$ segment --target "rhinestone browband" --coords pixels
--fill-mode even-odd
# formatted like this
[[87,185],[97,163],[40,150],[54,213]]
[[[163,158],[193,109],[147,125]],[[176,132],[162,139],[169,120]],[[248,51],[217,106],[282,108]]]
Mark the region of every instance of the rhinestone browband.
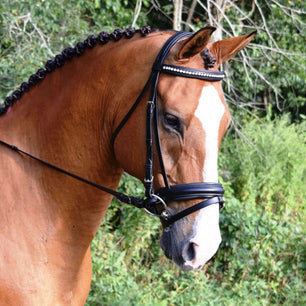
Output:
[[166,73],[175,75],[183,77],[196,78],[204,80],[213,81],[221,81],[225,76],[224,72],[220,71],[203,70],[199,69],[192,68],[179,66],[169,65],[162,65],[159,71]]

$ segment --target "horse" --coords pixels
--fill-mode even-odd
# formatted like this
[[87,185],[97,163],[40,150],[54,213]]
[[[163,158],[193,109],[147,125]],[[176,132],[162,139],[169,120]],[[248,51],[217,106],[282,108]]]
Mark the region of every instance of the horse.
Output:
[[[200,269],[216,252],[221,241],[219,226],[219,209],[222,205],[223,187],[218,183],[217,156],[220,143],[230,123],[230,113],[222,93],[221,80],[225,75],[217,69],[221,63],[229,60],[250,42],[256,32],[211,43],[210,38],[215,28],[207,26],[194,33],[153,30],[147,26],[139,29],[116,30],[110,34],[102,32],[97,36],[90,35],[86,40],[66,49],[34,74],[5,100],[5,104],[0,110],[0,242],[0,302],[6,305],[81,305],[85,303],[91,284],[91,264],[90,245],[114,195],[126,202],[145,209],[160,218],[163,229],[160,242],[165,254],[180,268],[187,271]],[[123,171],[141,180],[147,188],[144,198],[137,199],[115,192]]]

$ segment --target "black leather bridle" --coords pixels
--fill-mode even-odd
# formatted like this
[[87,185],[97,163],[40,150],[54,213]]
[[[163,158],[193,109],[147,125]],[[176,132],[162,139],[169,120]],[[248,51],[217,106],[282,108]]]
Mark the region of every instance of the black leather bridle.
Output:
[[[216,71],[203,70],[163,64],[173,46],[181,39],[191,36],[193,33],[185,32],[177,32],[166,41],[159,53],[153,65],[151,74],[142,91],[135,102],[114,132],[112,139],[113,144],[117,136],[122,128],[129,119],[141,101],[147,90],[151,87],[149,99],[147,103],[146,120],[146,142],[147,152],[145,168],[145,177],[144,181],[145,191],[145,198],[138,198],[126,195],[90,181],[47,162],[24,151],[15,146],[0,140],[0,144],[29,157],[47,166],[76,179],[113,195],[121,201],[135,206],[139,208],[143,208],[150,214],[160,217],[165,226],[169,226],[178,220],[196,211],[213,204],[218,204],[220,209],[222,208],[224,203],[222,198],[224,191],[222,184],[218,183],[203,182],[174,185],[170,186],[168,180],[163,160],[159,135],[158,124],[158,112],[157,87],[159,76],[161,72],[177,76],[200,79],[210,81],[221,81],[224,77],[224,72]],[[154,181],[153,172],[153,131],[154,129],[155,142],[160,166],[164,181],[165,187],[159,189],[155,191],[153,185]],[[174,201],[185,201],[193,199],[203,199],[205,200],[173,215],[168,212],[167,203]]]
[[[156,58],[152,68],[151,74],[141,93],[130,110],[121,122],[115,131],[112,139],[113,143],[116,137],[124,125],[128,120],[142,99],[145,93],[151,85],[149,100],[147,103],[146,134],[146,142],[147,152],[145,168],[145,177],[144,181],[146,198],[144,206],[149,213],[160,217],[164,224],[169,225],[182,218],[196,211],[213,204],[219,204],[220,210],[224,204],[223,199],[224,189],[220,183],[194,183],[175,185],[170,186],[168,180],[164,165],[162,154],[158,126],[158,111],[157,88],[160,72],[182,77],[194,78],[209,81],[221,81],[224,77],[224,72],[216,71],[203,70],[163,64],[173,46],[181,39],[191,36],[193,33],[185,32],[178,32],[169,38],[163,46]],[[159,189],[154,192],[153,181],[154,183],[153,170],[153,130],[154,128],[155,141],[159,163],[163,177],[165,187]],[[170,215],[167,209],[167,203],[174,201],[190,200],[192,199],[205,199],[205,200],[182,211],[174,215]],[[162,203],[161,210],[156,208],[158,203]]]

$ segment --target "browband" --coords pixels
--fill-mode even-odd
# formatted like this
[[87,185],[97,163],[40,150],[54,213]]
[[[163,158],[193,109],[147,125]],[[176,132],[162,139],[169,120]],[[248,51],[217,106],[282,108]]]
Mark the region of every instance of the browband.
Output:
[[180,66],[170,65],[162,65],[159,71],[162,72],[182,77],[195,78],[208,81],[222,81],[225,76],[224,72],[220,71],[200,70],[202,69],[189,68]]

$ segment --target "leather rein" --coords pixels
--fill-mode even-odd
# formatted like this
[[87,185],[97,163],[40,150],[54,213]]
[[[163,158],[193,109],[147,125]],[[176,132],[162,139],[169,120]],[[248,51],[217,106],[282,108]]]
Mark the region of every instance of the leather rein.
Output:
[[[144,181],[145,191],[145,198],[139,198],[127,195],[90,181],[84,178],[49,163],[22,150],[15,146],[0,140],[0,144],[39,162],[46,166],[112,195],[122,202],[133,205],[138,208],[143,208],[152,215],[160,217],[163,224],[167,227],[182,218],[205,207],[218,203],[221,210],[224,204],[223,199],[224,190],[221,183],[216,183],[204,182],[174,185],[169,186],[162,155],[158,126],[158,114],[157,87],[159,76],[161,72],[177,76],[200,79],[210,81],[221,81],[225,76],[223,72],[196,69],[163,64],[173,46],[181,39],[191,36],[193,33],[185,32],[177,32],[166,41],[156,58],[152,68],[151,74],[143,89],[133,105],[114,132],[112,139],[112,145],[122,128],[129,119],[141,101],[144,95],[151,85],[149,100],[147,103],[146,118],[146,145],[147,151],[145,169],[145,177]],[[154,181],[153,172],[153,131],[154,129],[155,142],[160,166],[162,173],[165,186],[155,191],[153,185]],[[203,199],[205,200],[175,214],[170,214],[168,210],[167,203],[174,201],[183,201],[193,199]]]

